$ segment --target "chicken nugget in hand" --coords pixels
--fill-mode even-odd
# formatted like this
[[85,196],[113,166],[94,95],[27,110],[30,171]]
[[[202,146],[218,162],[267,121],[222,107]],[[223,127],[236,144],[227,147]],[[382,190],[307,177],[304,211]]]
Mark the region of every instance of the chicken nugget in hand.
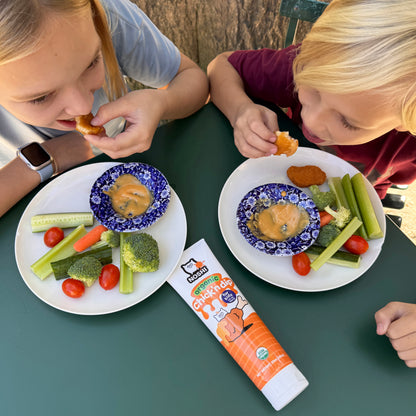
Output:
[[83,135],[97,135],[104,131],[104,128],[101,126],[92,126],[90,123],[93,118],[94,117],[92,113],[88,113],[90,114],[75,117],[76,125],[76,130],[82,134]]
[[274,134],[275,134],[277,139],[275,143],[278,149],[275,155],[279,155],[284,154],[287,156],[289,156],[293,155],[296,151],[298,147],[298,140],[291,137],[290,137],[288,132],[286,131],[282,132],[278,131],[275,131]]

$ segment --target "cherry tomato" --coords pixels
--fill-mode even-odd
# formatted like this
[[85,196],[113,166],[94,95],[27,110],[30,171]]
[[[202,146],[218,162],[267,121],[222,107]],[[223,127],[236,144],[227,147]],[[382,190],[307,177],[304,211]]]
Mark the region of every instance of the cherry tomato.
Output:
[[103,266],[101,273],[99,277],[99,283],[101,287],[105,290],[110,290],[114,288],[117,284],[119,282],[120,274],[119,268],[113,264],[108,264]]
[[304,251],[293,256],[292,257],[292,265],[295,272],[302,276],[303,276],[307,275],[310,271],[311,268],[310,265],[311,262],[308,256]]
[[65,294],[70,297],[74,298],[78,298],[82,296],[85,291],[85,287],[83,283],[83,282],[80,281],[75,279],[69,278],[62,283],[62,289]]
[[368,242],[363,238],[360,236],[356,235],[352,235],[344,244],[344,248],[348,250],[349,252],[360,255],[364,253],[368,250],[369,246]]
[[62,229],[58,227],[52,227],[45,232],[44,237],[44,241],[45,245],[51,248],[58,244],[64,237],[64,233]]

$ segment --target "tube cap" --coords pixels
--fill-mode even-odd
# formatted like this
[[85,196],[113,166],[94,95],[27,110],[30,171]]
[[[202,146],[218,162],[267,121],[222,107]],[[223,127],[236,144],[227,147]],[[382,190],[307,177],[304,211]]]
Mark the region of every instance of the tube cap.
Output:
[[302,392],[309,384],[306,379],[293,363],[291,363],[274,376],[263,388],[261,391],[273,406],[275,410],[280,410]]

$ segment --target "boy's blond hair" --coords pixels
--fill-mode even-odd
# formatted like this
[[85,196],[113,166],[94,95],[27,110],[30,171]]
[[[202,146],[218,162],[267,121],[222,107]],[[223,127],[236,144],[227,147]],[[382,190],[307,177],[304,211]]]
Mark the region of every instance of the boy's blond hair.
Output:
[[101,40],[103,58],[105,66],[106,78],[104,89],[109,99],[112,100],[120,97],[125,93],[126,89],[117,61],[112,42],[109,25],[103,7],[98,0],[0,0],[0,65],[20,59],[35,52],[39,46],[43,27],[48,18],[48,13],[75,15],[90,12],[92,16],[96,30]]
[[390,106],[401,115],[403,127],[412,133],[416,134],[416,0],[332,0],[322,15],[313,26],[300,46],[300,51],[293,64],[295,87],[306,86],[330,93],[341,94],[368,92],[372,91],[386,98],[384,104]]

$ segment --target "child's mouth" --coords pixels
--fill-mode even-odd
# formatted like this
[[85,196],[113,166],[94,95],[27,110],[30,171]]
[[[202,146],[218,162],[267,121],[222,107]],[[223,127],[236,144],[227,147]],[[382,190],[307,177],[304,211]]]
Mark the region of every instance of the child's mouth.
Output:
[[325,141],[314,135],[306,128],[304,124],[302,124],[302,132],[307,139],[311,142],[315,144],[320,144],[324,142]]
[[57,120],[58,124],[59,124],[66,130],[75,130],[76,124],[75,120],[73,119],[69,120]]

